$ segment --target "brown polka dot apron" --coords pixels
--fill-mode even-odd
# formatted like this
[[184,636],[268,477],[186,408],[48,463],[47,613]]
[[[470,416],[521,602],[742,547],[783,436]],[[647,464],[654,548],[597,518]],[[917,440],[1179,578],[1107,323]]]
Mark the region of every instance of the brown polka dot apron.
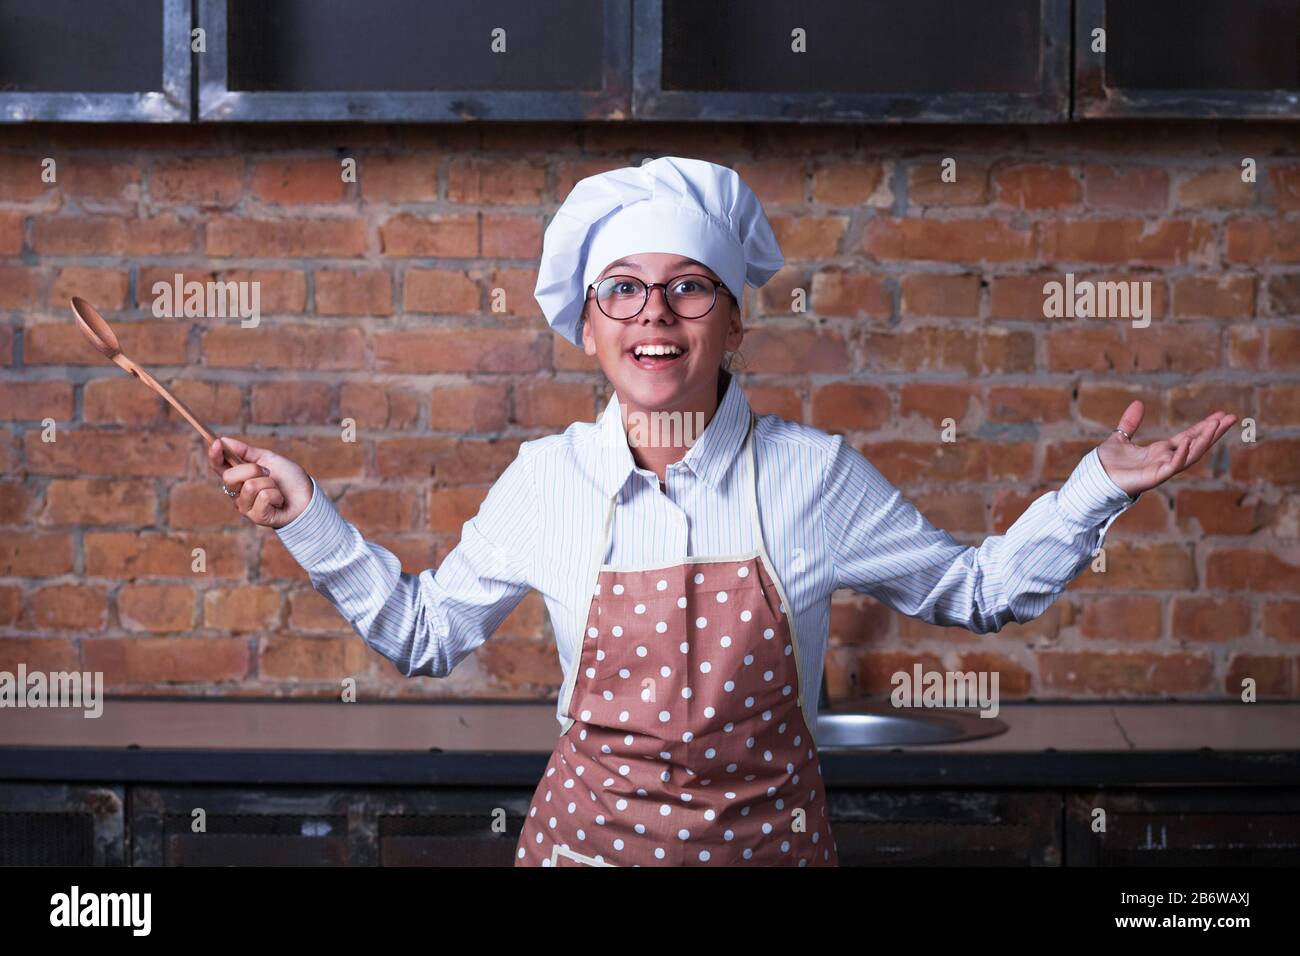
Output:
[[[646,568],[598,567],[579,659],[562,691],[567,720],[532,800],[516,850],[516,865],[567,866],[838,865],[815,743],[804,718],[803,689],[793,616],[763,543],[757,506],[752,417],[743,452],[756,549],[740,556],[694,557],[681,564]],[[605,557],[609,549],[617,492],[610,500],[605,525]]]

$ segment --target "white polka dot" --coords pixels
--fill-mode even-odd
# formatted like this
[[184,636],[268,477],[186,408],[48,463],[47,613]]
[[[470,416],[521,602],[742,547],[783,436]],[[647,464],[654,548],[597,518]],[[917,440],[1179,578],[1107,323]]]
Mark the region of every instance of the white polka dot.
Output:
[[711,665],[709,661],[704,661],[700,663],[700,671],[703,673],[709,673],[711,669]]
[[667,580],[662,579],[657,582],[656,588],[660,591],[664,591],[667,587]]
[[597,649],[596,656],[597,661],[603,661],[605,658],[605,652],[601,649]]
[[613,842],[614,850],[622,850],[625,842],[621,839],[615,839]]
[[644,614],[646,610],[646,606],[642,603],[638,603],[634,608],[634,613],[639,615]]
[[648,650],[642,645],[637,645],[636,652],[637,656],[644,658],[648,654]]
[[741,565],[737,570],[738,576],[744,578],[742,577],[747,577],[749,573],[749,569],[747,565]]
[[686,642],[682,642],[679,646],[680,652],[684,654],[688,653],[689,649],[689,644]]
[[659,713],[659,720],[666,723],[670,720],[671,716],[668,711],[664,710]]
[[659,811],[662,816],[669,816],[671,812],[671,806],[667,804],[661,804]]
[[613,699],[613,692],[609,690],[605,690],[602,695],[605,700],[609,701]]
[[754,660],[753,655],[746,655],[743,660],[744,664],[747,666],[752,664]]
[[589,637],[594,638],[598,636],[598,630],[594,627],[590,627],[587,632]]
[[715,708],[711,706],[707,706],[704,711],[705,718],[711,718],[715,716],[716,712]]
[[774,630],[770,628],[766,628],[763,632],[763,637],[770,640],[774,635]]
[[581,719],[584,721],[588,721],[591,716],[590,710],[583,710],[580,715]]
[[[620,798],[616,803],[616,809],[621,811],[626,809],[628,805],[628,800]],[[598,818],[599,821],[603,818]]]
[[680,608],[685,608],[687,605],[687,600],[685,596],[683,596],[678,598],[677,605]]
[[718,603],[725,603],[728,599],[727,593],[725,591],[717,592],[716,597]]
[[707,619],[701,616],[697,618],[696,623],[697,628],[704,628],[707,624]]
[[724,683],[724,691],[730,692],[735,689],[735,684],[733,680],[729,680]]
[[585,671],[586,677],[590,679],[595,677],[595,671],[594,667],[588,667]]
[[693,580],[695,584],[702,584],[704,580],[704,577],[702,573],[696,573]]
[[720,642],[721,646],[725,648],[731,646],[732,641],[730,636],[725,635],[721,637]]
[[620,722],[626,722],[629,718],[630,715],[628,711],[625,710],[620,713],[619,718]]
[[611,629],[611,633],[616,637],[621,637],[623,633],[622,626],[616,625]]
[[740,620],[747,622],[752,619],[752,613],[748,610],[743,610],[740,615]]
[[677,834],[680,839],[684,841],[690,838],[690,834],[688,830],[684,829],[680,829]]
[[626,668],[621,668],[618,672],[620,678],[625,680],[630,678],[630,670]]
[[617,595],[621,595],[624,591],[624,586],[621,584],[615,584],[612,589],[613,593]]
[[692,690],[689,686],[683,688],[680,695],[684,698],[690,698],[692,695]]
[[764,681],[771,681],[774,675],[774,671],[768,670],[764,672]]
[[660,672],[662,677],[669,677],[671,674],[671,668],[666,665],[662,665]]
[[656,623],[655,628],[657,633],[664,633],[668,630],[668,626],[666,622],[661,621]]
[[699,854],[699,859],[702,861],[706,861],[710,858],[710,854],[708,850],[701,850]]
[[663,859],[665,856],[665,852],[663,848],[657,847],[654,852],[657,859]]

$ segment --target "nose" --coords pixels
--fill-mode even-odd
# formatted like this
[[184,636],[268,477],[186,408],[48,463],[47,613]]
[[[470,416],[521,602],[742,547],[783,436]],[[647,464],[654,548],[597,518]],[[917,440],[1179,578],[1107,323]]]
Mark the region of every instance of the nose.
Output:
[[[653,286],[647,285],[647,300],[639,317],[643,319],[670,317],[676,320],[676,315],[672,311],[667,301],[666,285],[660,283]],[[656,292],[660,293],[660,300],[658,305],[654,306]],[[654,316],[650,315],[652,307],[656,309]]]

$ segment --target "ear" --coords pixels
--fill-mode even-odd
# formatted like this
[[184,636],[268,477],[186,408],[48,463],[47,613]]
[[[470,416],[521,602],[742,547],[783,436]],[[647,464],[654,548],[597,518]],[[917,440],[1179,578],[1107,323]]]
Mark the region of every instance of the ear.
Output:
[[591,323],[587,320],[586,315],[587,310],[585,304],[582,311],[582,332],[583,346],[585,354],[593,357],[597,354],[596,345]]
[[728,298],[731,303],[731,310],[727,334],[724,341],[724,351],[735,352],[739,347],[744,336],[740,305],[729,297]]

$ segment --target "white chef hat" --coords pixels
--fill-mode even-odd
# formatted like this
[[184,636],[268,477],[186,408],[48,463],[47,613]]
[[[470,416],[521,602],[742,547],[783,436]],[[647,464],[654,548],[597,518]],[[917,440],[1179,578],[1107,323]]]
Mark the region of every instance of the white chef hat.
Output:
[[732,168],[701,160],[666,155],[635,167],[619,168],[582,179],[574,187],[546,228],[535,296],[551,327],[581,348],[582,342],[582,310],[588,287],[610,262],[631,254],[661,252],[691,257],[712,269],[740,302],[744,284],[759,288],[784,266],[783,254],[757,197]]

